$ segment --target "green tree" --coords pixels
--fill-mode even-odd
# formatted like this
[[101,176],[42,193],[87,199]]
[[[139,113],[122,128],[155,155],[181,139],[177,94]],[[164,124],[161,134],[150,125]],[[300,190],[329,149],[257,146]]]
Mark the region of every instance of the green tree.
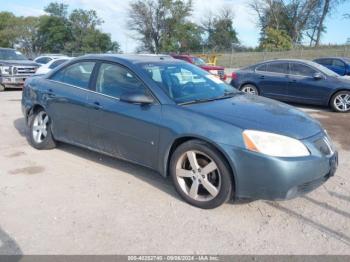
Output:
[[16,42],[16,37],[17,39],[15,28],[18,22],[18,21],[17,17],[13,14],[9,12],[0,12],[0,46],[3,47],[8,47],[12,48],[13,46]]
[[30,17],[20,17],[18,18],[18,22],[16,26],[17,41],[16,42],[20,47],[22,51],[30,57],[34,57],[42,52],[43,44],[39,39],[39,34],[38,34],[40,19],[39,17],[32,17],[28,16]]
[[270,51],[274,51],[289,50],[292,48],[292,40],[291,38],[285,31],[272,28],[267,28],[264,36],[260,41],[260,48],[264,50]]
[[[182,49],[192,49],[198,42],[199,29],[194,24],[189,22],[188,19],[192,12],[192,1],[174,0],[148,0],[144,1],[140,0],[136,0],[130,4],[129,17],[129,29],[136,32],[137,36],[135,38],[141,42],[140,50],[155,53],[174,51],[178,51]],[[190,39],[185,39],[185,37],[190,37]]]
[[207,36],[206,45],[211,49],[218,51],[230,50],[232,48],[232,44],[239,44],[239,40],[236,31],[233,26],[233,20],[234,16],[232,11],[228,8],[223,8],[220,13],[214,16],[211,14],[209,14],[206,20],[202,21],[202,27],[206,33]]

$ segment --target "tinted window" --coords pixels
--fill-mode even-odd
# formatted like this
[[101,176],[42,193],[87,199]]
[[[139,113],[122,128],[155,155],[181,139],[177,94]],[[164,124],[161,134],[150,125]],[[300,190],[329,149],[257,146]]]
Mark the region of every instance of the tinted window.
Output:
[[117,98],[120,98],[121,95],[127,93],[137,93],[144,94],[146,93],[146,89],[143,84],[135,75],[125,68],[121,66],[114,64],[109,64],[105,63],[101,65],[98,75],[96,86],[96,91],[103,94]]
[[296,63],[293,63],[291,66],[291,72],[293,75],[297,75],[304,76],[313,77],[314,74],[318,72],[317,71],[308,66]]
[[93,62],[80,62],[66,67],[56,73],[51,79],[57,81],[68,84],[87,89],[89,85],[90,77],[94,67],[95,63]]
[[67,59],[61,59],[57,60],[53,62],[52,63],[49,67],[51,69],[53,69],[67,61],[69,60]]
[[332,59],[319,59],[314,61],[318,62],[317,63],[328,66],[332,65]]
[[289,64],[287,63],[280,63],[276,62],[278,63],[271,63],[267,64],[267,68],[266,71],[274,73],[278,73],[287,74],[289,73]]
[[51,58],[47,57],[44,57],[37,59],[34,61],[41,64],[45,64],[49,62],[50,60],[51,62]]

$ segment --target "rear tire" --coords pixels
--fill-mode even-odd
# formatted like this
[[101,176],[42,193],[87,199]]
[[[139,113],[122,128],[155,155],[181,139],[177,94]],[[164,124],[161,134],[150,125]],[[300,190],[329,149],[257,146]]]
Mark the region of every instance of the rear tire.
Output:
[[350,112],[350,91],[342,91],[335,93],[332,97],[330,102],[330,106],[333,111],[338,112],[346,113]]
[[27,136],[30,143],[33,147],[39,150],[45,150],[52,149],[56,147],[56,143],[54,139],[51,131],[51,127],[52,123],[50,118],[48,114],[46,113],[44,109],[39,109],[30,114],[28,124],[29,122],[29,126]]
[[177,191],[182,198],[191,205],[204,209],[213,209],[225,203],[232,195],[233,190],[232,175],[230,169],[220,153],[212,146],[204,142],[197,140],[191,140],[179,146],[172,155],[170,162],[170,175]]
[[251,84],[246,84],[244,85],[240,88],[240,92],[241,91],[248,94],[255,95],[259,95],[259,91],[257,87],[255,85]]

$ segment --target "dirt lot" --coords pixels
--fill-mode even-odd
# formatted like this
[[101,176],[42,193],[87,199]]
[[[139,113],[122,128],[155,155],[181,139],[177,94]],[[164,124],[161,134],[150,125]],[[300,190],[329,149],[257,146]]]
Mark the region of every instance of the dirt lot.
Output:
[[21,92],[0,92],[0,254],[178,254],[350,254],[350,115],[336,114],[323,109],[313,108],[302,108],[323,123],[337,144],[340,154],[340,165],[337,175],[320,188],[307,196],[285,202],[258,201],[247,203],[229,203],[215,210],[205,211],[190,206],[179,199],[169,180],[165,180],[155,173],[147,169],[68,145],[61,144],[57,149],[45,152],[32,149],[26,141],[24,121],[20,109],[20,98]]

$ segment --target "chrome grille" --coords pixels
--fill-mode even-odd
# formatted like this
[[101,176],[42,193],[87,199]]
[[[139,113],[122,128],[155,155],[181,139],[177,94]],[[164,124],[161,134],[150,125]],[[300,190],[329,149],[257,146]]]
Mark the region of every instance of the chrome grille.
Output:
[[12,68],[12,71],[14,76],[20,76],[31,75],[35,74],[35,73],[37,69],[37,67],[33,66],[20,66],[16,67],[16,66]]

